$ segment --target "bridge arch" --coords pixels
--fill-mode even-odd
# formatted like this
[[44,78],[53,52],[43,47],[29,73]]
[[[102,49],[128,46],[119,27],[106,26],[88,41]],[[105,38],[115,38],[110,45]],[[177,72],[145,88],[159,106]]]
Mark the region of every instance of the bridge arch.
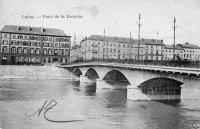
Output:
[[94,68],[89,68],[85,74],[86,77],[88,77],[88,79],[93,80],[97,80],[95,79],[99,78],[99,76],[97,72]]
[[146,81],[145,81],[138,86],[138,87],[144,94],[149,95],[180,95],[181,93],[181,87],[180,87],[183,83],[174,79],[165,77],[156,77],[158,78],[153,78]]
[[79,70],[78,68],[74,70],[73,74],[77,76],[78,77],[80,77],[80,75],[83,75],[80,69]]
[[103,80],[109,84],[113,85],[111,84],[118,84],[125,85],[127,85],[125,86],[130,85],[130,83],[126,76],[120,71],[118,70],[109,70],[111,71],[107,72],[103,79]]

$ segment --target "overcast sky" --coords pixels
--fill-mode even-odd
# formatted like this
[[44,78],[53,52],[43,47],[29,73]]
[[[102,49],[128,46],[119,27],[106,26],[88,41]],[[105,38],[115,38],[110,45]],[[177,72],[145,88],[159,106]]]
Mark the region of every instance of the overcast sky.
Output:
[[[64,30],[67,35],[71,35],[73,42],[73,37],[76,32],[78,43],[85,36],[89,36],[95,34],[103,35],[104,29],[105,28],[106,35],[110,36],[129,37],[131,30],[133,38],[138,39],[138,14],[141,14],[141,38],[163,39],[165,44],[173,44],[173,27],[172,29],[174,15],[176,17],[177,23],[176,36],[177,34],[176,43],[182,43],[189,42],[200,46],[200,0],[122,0],[55,0],[0,0],[0,29],[5,25],[21,25],[28,26],[28,25],[36,27],[56,28]],[[82,18],[43,18],[42,19],[43,15],[53,15],[51,16],[59,15],[76,15],[84,17]],[[40,18],[35,18],[23,19],[22,15],[27,16],[42,17]]]

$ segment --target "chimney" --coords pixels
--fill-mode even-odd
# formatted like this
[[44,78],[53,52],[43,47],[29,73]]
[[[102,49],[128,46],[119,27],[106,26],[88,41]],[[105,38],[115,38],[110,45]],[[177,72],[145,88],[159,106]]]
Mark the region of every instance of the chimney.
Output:
[[45,30],[42,26],[41,28],[41,32],[44,33],[45,31]]
[[21,28],[18,24],[17,29],[17,31],[21,30]]
[[32,31],[32,29],[29,25],[28,27],[28,31]]

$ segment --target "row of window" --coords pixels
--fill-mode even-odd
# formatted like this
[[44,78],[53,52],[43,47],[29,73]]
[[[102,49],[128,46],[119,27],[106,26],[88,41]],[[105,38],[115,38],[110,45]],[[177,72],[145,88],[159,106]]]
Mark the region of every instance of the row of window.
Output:
[[[45,36],[44,35],[41,39],[41,36],[31,35],[30,36],[28,35],[12,34],[11,33],[11,38],[15,39],[19,39],[30,40],[28,39],[33,40],[41,40],[42,39],[44,41],[53,41],[53,37]],[[59,42],[70,42],[70,39],[65,37],[54,37],[54,41]],[[7,38],[9,38],[9,34],[3,34],[2,37]]]
[[[40,54],[41,52],[42,51],[38,48],[34,49],[34,48],[27,49],[29,48],[25,48],[17,47],[19,48],[12,47],[11,49],[11,53],[19,53],[23,54],[21,53],[25,54],[29,54],[27,53],[34,54]],[[50,49],[46,50],[48,49],[44,49],[43,52],[44,55],[69,55],[69,52],[68,51],[60,50],[60,53],[58,49],[52,50]],[[3,48],[2,46],[2,51],[3,53],[7,53],[9,52],[8,49],[9,51],[8,47],[4,46]]]
[[[19,41],[11,40],[11,45],[18,45],[29,46],[27,45],[34,46],[41,46],[41,42],[36,42],[30,41],[32,42],[24,41]],[[43,41],[42,46],[47,47],[54,47],[52,46],[57,47],[59,47],[59,43],[54,43],[54,46],[53,43],[49,42],[48,44],[48,42],[44,42]],[[63,48],[68,48],[71,46],[67,43],[60,43],[60,47]],[[7,44],[5,45],[9,44],[8,40],[3,40],[3,44]]]

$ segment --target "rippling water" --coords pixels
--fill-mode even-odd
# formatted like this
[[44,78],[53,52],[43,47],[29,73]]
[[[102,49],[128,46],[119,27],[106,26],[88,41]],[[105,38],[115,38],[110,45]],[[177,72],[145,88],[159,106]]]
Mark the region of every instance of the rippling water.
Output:
[[[182,100],[179,102],[169,102],[147,101],[132,101],[126,99],[126,90],[96,90],[95,84],[81,84],[77,81],[69,80],[26,80],[8,79],[4,80],[0,79],[0,128],[5,129],[113,129],[167,129],[194,129],[200,128],[200,80],[188,80],[182,88]],[[43,116],[45,110],[41,111],[40,115],[37,114],[27,118],[24,113],[30,114],[42,107],[45,101],[50,102],[53,98],[57,103],[46,115],[49,119],[61,121],[65,120],[81,120],[76,122],[64,123],[49,122]]]

